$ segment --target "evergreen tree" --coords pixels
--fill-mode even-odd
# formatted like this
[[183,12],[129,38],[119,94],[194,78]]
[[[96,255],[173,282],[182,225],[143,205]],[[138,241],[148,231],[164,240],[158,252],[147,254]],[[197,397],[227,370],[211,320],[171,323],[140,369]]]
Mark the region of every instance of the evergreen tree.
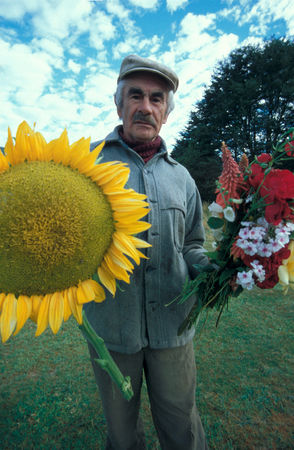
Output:
[[215,181],[221,171],[220,154],[221,141],[225,141],[238,161],[244,151],[251,160],[260,153],[270,151],[280,135],[294,124],[294,78],[293,74],[294,60],[294,41],[283,39],[273,39],[260,45],[248,45],[233,51],[228,58],[218,64],[213,74],[210,86],[206,88],[203,99],[197,103],[190,116],[190,121],[178,140],[172,153],[173,157],[187,167],[197,183],[203,200],[210,200],[214,199]]

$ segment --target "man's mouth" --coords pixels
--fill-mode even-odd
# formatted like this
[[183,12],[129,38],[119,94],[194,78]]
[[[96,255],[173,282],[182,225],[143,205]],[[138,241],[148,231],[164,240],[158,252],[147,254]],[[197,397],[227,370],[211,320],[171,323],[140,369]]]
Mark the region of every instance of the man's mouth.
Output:
[[134,124],[145,126],[154,127],[154,124],[150,122],[140,120],[136,120],[135,119]]

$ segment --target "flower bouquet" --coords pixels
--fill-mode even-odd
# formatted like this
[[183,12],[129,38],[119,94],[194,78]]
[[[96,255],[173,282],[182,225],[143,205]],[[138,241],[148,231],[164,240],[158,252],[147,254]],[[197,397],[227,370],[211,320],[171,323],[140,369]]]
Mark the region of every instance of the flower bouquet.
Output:
[[0,333],[3,342],[17,334],[29,319],[36,323],[36,336],[42,334],[48,326],[55,335],[66,320],[73,314],[82,332],[95,348],[100,358],[97,362],[109,373],[128,400],[133,394],[128,376],[124,378],[112,359],[102,339],[94,332],[82,310],[83,304],[91,301],[102,302],[105,298],[105,287],[115,296],[117,279],[129,283],[134,266],[129,257],[137,264],[146,256],[137,249],[151,246],[134,235],[148,229],[150,224],[141,220],[149,211],[145,196],[125,187],[130,171],[123,163],[117,161],[102,163],[97,160],[103,144],[90,152],[90,140],[83,138],[69,146],[66,130],[56,139],[47,143],[42,135],[30,128],[25,121],[18,128],[14,142],[9,129],[7,142],[3,154],[0,150]]
[[294,161],[294,151],[293,128],[283,135],[271,154],[263,153],[250,163],[244,153],[238,165],[227,146],[223,142],[222,149],[223,170],[217,182],[216,199],[209,207],[211,215],[208,220],[208,225],[212,230],[215,241],[213,251],[207,253],[211,263],[209,266],[195,266],[199,273],[194,280],[185,282],[179,303],[185,302],[192,294],[196,294],[196,301],[189,314],[179,329],[180,335],[187,326],[189,328],[198,321],[200,312],[209,308],[216,308],[219,312],[217,325],[224,309],[228,305],[230,297],[237,297],[245,289],[251,289],[255,286],[262,289],[271,289],[279,283],[287,294],[289,287],[294,287],[294,175],[291,170],[279,168],[281,161]]

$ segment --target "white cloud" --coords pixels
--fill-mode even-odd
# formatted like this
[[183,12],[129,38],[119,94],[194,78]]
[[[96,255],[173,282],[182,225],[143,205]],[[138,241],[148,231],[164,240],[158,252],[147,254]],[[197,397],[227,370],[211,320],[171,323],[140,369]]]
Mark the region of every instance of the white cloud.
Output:
[[6,42],[0,39],[0,52],[5,63],[2,67],[0,74],[0,85],[5,86],[6,98],[10,98],[14,105],[16,99],[25,103],[34,103],[42,93],[45,87],[50,83],[52,76],[52,69],[47,61],[47,54],[40,52],[33,52],[26,44],[18,44],[10,45]]
[[40,0],[19,0],[15,1],[7,0],[1,0],[0,5],[0,16],[6,19],[13,20],[19,20],[27,13],[34,13],[39,10],[40,6]]
[[106,8],[109,13],[114,15],[118,17],[121,21],[122,20],[128,19],[129,15],[129,10],[128,10],[121,4],[119,0],[107,0],[106,3]]
[[69,49],[69,53],[74,56],[79,57],[82,55],[81,50],[77,47],[73,47]]
[[60,42],[54,39],[40,38],[42,39],[33,39],[29,47],[33,51],[40,51],[49,64],[55,68],[62,69],[64,62],[64,55],[63,48]]
[[70,59],[69,61],[68,59],[68,66],[69,70],[73,71],[76,75],[77,74],[79,73],[81,69],[81,65],[77,63]]
[[99,105],[100,108],[106,105],[106,110],[110,107],[112,108],[114,104],[113,101],[113,95],[116,89],[116,85],[117,73],[114,72],[101,67],[93,73],[89,74],[86,78],[81,89],[82,94],[83,93],[85,102],[90,104]]
[[111,17],[107,15],[102,11],[98,11],[91,16],[89,29],[90,37],[89,39],[90,45],[97,49],[103,49],[103,42],[112,39],[115,35],[115,31],[116,31],[115,27],[112,23]]
[[262,0],[247,2],[249,1],[240,0],[241,8],[235,6],[231,12],[234,14],[240,26],[244,25],[246,23],[251,23],[254,19],[254,23],[251,26],[251,32],[260,35],[264,35],[271,29],[273,22],[281,19],[285,21],[288,33],[290,36],[294,34],[294,15],[293,0]]
[[146,9],[153,9],[157,7],[158,5],[158,0],[129,0],[129,4],[130,2],[132,5],[140,7]]
[[87,20],[92,8],[92,3],[84,0],[64,0],[60,1],[56,0],[48,0],[46,1],[40,2],[40,9],[37,14],[33,16],[32,21],[33,25],[38,36],[45,36],[43,37],[53,36],[59,39],[64,39],[71,33],[79,32],[78,33],[84,32],[87,28]]
[[188,3],[189,0],[166,0],[167,8],[170,12],[174,12],[175,11],[179,8],[181,8],[185,7]]

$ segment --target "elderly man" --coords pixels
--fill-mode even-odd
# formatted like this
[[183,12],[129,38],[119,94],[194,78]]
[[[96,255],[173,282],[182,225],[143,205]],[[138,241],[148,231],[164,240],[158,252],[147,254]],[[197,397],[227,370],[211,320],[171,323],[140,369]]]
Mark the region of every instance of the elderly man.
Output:
[[192,339],[194,331],[190,329],[178,337],[177,330],[193,304],[194,298],[180,306],[176,301],[170,306],[166,305],[179,295],[186,278],[195,276],[194,264],[207,264],[207,259],[203,253],[204,233],[202,223],[202,205],[196,185],[186,169],[169,156],[165,143],[159,135],[162,125],[166,123],[169,114],[173,108],[173,95],[179,85],[177,75],[163,64],[131,54],[122,61],[115,98],[116,108],[122,124],[106,137],[102,155],[104,161],[118,160],[127,163],[130,168],[129,187],[147,195],[150,208],[148,220],[153,226],[141,236],[153,246],[146,251],[148,259],[135,268],[130,285],[123,283],[115,298],[109,295],[105,302],[99,304],[94,302],[85,305],[86,314],[93,327],[103,339],[123,374],[131,377],[134,396],[128,403],[113,386],[110,378],[93,360],[97,356],[90,346],[90,352],[96,380],[100,391],[108,432],[106,448],[120,450],[145,448],[143,427],[139,414],[141,387],[144,373],[154,422],[162,450],[187,450],[207,448],[205,437],[195,402],[196,372]]

